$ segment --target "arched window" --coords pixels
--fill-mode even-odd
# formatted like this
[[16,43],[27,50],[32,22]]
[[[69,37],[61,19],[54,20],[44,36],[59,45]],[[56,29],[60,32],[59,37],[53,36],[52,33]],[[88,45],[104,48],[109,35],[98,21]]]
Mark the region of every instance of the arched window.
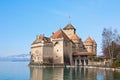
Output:
[[54,46],[58,44],[58,42],[56,42],[55,41]]

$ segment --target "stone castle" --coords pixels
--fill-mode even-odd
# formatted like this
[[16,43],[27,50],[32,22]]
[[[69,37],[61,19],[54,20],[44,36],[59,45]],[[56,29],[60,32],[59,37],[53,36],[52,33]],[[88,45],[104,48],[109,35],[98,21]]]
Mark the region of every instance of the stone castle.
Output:
[[83,43],[80,37],[78,37],[77,33],[76,35],[76,30],[72,24],[68,24],[62,29],[60,29],[51,35],[51,37],[45,37],[44,35],[40,35],[36,37],[35,41],[31,44],[31,50],[30,55],[31,53],[30,65],[88,65],[88,58],[86,57],[91,56],[95,56],[97,52],[97,46],[96,41],[91,39],[91,37],[88,37]]

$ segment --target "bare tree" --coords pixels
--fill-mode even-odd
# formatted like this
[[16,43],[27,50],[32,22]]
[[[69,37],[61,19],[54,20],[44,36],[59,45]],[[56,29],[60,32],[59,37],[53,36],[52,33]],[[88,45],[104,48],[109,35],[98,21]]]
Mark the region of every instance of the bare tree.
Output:
[[118,37],[117,30],[112,30],[110,27],[109,29],[105,28],[104,27],[102,34],[102,50],[104,54],[104,56],[110,58],[111,60],[112,61],[114,57],[114,54],[116,45],[117,37]]

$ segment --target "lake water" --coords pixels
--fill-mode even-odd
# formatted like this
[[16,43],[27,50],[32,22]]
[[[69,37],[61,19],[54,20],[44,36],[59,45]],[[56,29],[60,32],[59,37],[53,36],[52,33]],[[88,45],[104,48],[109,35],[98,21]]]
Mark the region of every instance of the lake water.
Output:
[[93,68],[92,69],[90,68],[82,68],[78,67],[74,68],[62,68],[48,67],[44,68],[38,67],[29,67],[28,64],[30,62],[0,62],[0,80],[120,80],[120,72],[116,71],[116,73],[114,70],[114,72],[110,70],[106,70]]

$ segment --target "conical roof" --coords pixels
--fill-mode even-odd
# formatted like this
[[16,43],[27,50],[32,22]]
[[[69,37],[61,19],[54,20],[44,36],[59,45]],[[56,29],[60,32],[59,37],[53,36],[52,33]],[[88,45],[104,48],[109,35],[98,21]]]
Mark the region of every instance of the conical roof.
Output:
[[78,34],[74,34],[71,38],[71,40],[80,40],[80,38],[76,35]]
[[68,24],[62,29],[66,30],[71,29],[75,29],[72,24]]
[[60,29],[55,33],[53,34],[51,38],[54,39],[58,38],[69,39],[65,33]]
[[93,43],[93,39],[92,41],[91,37],[88,37],[85,41],[85,43]]

